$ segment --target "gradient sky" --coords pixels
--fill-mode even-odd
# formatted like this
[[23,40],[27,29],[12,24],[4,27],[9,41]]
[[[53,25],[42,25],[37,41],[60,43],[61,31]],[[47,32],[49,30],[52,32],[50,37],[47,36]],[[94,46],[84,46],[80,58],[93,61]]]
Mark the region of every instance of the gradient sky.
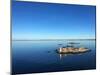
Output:
[[42,3],[34,2],[19,2],[13,1],[12,4],[12,36],[13,40],[16,39],[91,39],[95,38],[95,6],[85,6],[79,5],[57,4]]

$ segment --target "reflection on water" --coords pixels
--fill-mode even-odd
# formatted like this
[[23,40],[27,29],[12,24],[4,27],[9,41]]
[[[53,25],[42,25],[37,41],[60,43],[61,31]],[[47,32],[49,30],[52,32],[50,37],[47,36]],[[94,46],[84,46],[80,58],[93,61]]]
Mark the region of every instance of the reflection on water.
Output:
[[59,45],[57,44],[62,44],[62,46],[64,46],[68,45],[68,42],[74,42],[72,41],[65,41],[61,40],[63,41],[13,41],[12,44],[12,72],[15,74],[19,74],[32,73],[47,72],[62,71],[79,70],[91,69],[95,69],[96,68],[95,57],[95,40],[88,40],[80,41],[76,40],[75,42],[81,43],[79,44],[81,45],[75,45],[75,47],[83,47],[91,49],[91,51],[89,52],[84,53],[80,54],[59,54],[54,51],[59,48]]
[[[62,59],[67,56],[76,55],[74,54],[59,54],[59,59]],[[81,55],[85,53],[77,53],[77,55]],[[90,51],[89,50],[89,52],[90,52]]]
[[63,57],[63,56],[67,56],[67,54],[59,54],[61,60]]

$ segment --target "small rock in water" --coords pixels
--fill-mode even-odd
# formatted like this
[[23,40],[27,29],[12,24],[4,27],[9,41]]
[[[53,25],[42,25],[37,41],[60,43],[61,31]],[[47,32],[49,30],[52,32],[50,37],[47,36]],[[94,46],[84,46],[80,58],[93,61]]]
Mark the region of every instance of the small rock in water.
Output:
[[52,51],[47,51],[47,53],[50,53]]
[[59,44],[57,45],[61,45],[63,44]]

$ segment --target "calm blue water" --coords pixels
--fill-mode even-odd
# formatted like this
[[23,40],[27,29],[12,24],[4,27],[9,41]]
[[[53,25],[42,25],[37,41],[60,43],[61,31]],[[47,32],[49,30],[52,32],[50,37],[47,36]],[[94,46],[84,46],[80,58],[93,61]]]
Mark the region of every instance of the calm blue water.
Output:
[[73,42],[77,42],[81,44],[77,44],[76,47],[80,47],[78,46],[85,47],[91,49],[91,51],[86,53],[80,54],[74,54],[60,55],[55,52],[56,49],[59,48],[59,43],[64,45],[62,46],[66,46],[68,42],[72,42],[70,41],[65,41],[61,40],[63,41],[12,41],[12,70],[13,74],[18,74],[33,73],[46,72],[63,71],[67,71],[78,70],[95,69],[96,67],[96,58],[95,51],[96,53],[95,46],[95,40],[89,40],[77,41],[77,40]]

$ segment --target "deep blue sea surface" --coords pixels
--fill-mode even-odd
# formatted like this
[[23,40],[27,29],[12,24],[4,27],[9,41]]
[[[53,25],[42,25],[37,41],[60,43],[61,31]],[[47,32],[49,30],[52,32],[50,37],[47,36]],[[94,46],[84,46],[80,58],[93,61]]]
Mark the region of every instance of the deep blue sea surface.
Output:
[[[71,41],[66,40],[66,41],[64,40],[60,41],[54,40],[56,41],[12,41],[12,73],[15,74],[19,74],[34,73],[47,72],[64,71],[80,70],[95,69],[96,67],[96,55],[95,40],[75,40],[73,41],[69,40]],[[76,47],[85,47],[90,49],[91,51],[86,53],[76,54],[69,54],[63,55],[57,54],[55,50],[60,47],[59,46],[58,44],[62,44],[62,46],[66,46],[68,43],[69,42],[76,42],[81,44],[77,44]]]

